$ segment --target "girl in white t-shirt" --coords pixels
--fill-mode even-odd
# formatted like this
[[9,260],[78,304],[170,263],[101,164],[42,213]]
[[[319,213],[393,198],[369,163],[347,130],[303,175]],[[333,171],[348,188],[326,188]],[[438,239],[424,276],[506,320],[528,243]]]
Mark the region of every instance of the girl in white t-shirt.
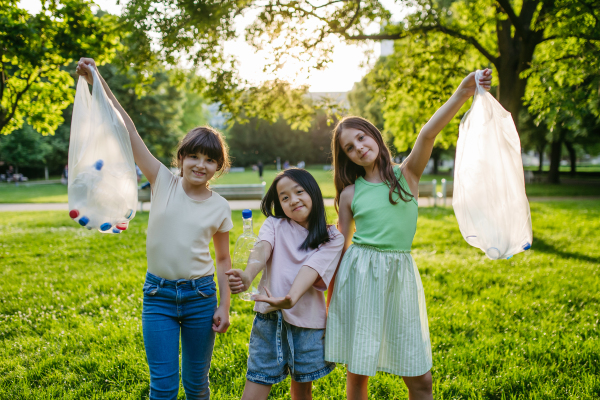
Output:
[[[97,73],[107,94],[122,117],[129,133],[135,161],[152,186],[152,198],[146,245],[148,269],[143,290],[144,296],[142,316],[143,336],[150,373],[150,399],[176,399],[179,389],[179,356],[180,336],[182,358],[181,375],[187,399],[210,399],[208,375],[216,332],[225,333],[229,325],[230,293],[227,286],[225,272],[231,268],[229,245],[229,231],[233,226],[230,209],[226,200],[208,188],[208,183],[217,171],[223,172],[230,165],[226,146],[221,134],[209,127],[196,128],[189,132],[182,141],[177,152],[177,161],[181,176],[175,176],[151,154],[138,133],[131,119],[120,105],[99,73],[93,59],[81,58],[76,71],[92,85],[92,68]],[[217,308],[216,289],[214,278],[215,267],[209,251],[211,237],[214,243],[220,298],[220,304]]]
[[324,341],[326,321],[326,307],[323,292],[327,289],[339,261],[344,241],[343,237],[335,227],[327,226],[324,203],[319,186],[311,174],[304,170],[293,168],[284,171],[276,177],[261,204],[262,213],[268,217],[260,229],[257,255],[251,257],[264,263],[250,263],[244,272],[237,269],[227,272],[231,293],[239,293],[245,291],[261,268],[266,266],[268,282],[261,281],[260,286],[265,287],[267,296],[254,296],[256,315],[251,332],[246,383],[242,400],[267,399],[272,385],[282,381],[291,374],[291,395],[293,400],[312,399],[312,382],[328,374],[335,368],[335,364],[324,360]]

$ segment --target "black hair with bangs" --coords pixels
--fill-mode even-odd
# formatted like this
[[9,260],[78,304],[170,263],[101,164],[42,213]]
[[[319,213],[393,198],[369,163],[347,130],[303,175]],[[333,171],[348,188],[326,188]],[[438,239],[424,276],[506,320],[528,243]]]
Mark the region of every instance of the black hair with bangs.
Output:
[[329,242],[330,238],[326,221],[326,215],[323,197],[320,188],[312,175],[305,170],[296,168],[290,168],[278,174],[271,185],[261,203],[261,211],[266,217],[285,218],[289,220],[282,208],[277,191],[277,185],[280,180],[285,177],[289,178],[301,186],[309,195],[312,201],[312,208],[308,220],[308,234],[306,239],[299,247],[300,250],[316,249],[323,243]]
[[181,171],[181,176],[183,176],[182,161],[186,156],[200,153],[217,161],[219,176],[229,169],[230,163],[228,152],[228,148],[222,135],[214,128],[207,126],[195,128],[189,131],[179,144],[174,163]]

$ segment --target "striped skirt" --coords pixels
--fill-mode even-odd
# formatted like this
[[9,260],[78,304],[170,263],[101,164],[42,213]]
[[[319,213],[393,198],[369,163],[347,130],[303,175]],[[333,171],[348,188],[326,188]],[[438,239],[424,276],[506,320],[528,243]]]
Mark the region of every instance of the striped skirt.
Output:
[[338,271],[328,315],[325,345],[325,360],[338,363],[347,364],[349,371],[355,374],[373,376],[378,370],[401,376],[421,376],[432,368],[432,357],[424,292],[417,266],[409,252],[380,250],[370,246],[353,244],[345,254]]

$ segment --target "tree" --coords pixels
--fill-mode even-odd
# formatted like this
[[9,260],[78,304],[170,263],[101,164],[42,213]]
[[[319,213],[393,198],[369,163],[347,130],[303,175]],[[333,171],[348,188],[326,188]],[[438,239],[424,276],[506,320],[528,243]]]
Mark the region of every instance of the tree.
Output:
[[52,146],[47,143],[41,135],[35,131],[31,125],[25,122],[22,127],[14,131],[11,135],[0,137],[0,158],[8,164],[15,164],[18,173],[19,167],[28,166],[43,167],[46,163],[46,159],[52,150]]
[[[158,35],[167,60],[177,52],[194,50],[193,61],[211,70],[217,79],[213,85],[219,89],[212,94],[216,96],[234,92],[244,85],[228,67],[222,44],[233,37],[233,19],[247,9],[260,10],[256,20],[247,29],[245,38],[257,48],[271,48],[274,53],[268,69],[274,72],[292,57],[310,63],[315,68],[322,68],[329,62],[334,45],[333,36],[350,42],[405,39],[415,42],[433,36],[443,46],[444,41],[460,42],[463,46],[475,51],[498,72],[498,100],[515,118],[519,116],[528,76],[523,74],[530,66],[540,45],[560,49],[565,42],[574,38],[591,42],[600,40],[600,0],[524,0],[520,1],[498,0],[491,2],[484,0],[433,1],[429,0],[407,0],[401,2],[412,12],[399,24],[387,24],[381,33],[367,34],[372,23],[389,23],[390,14],[379,0],[356,1],[346,0],[324,0],[317,2],[307,0],[227,1],[219,3],[223,8],[217,12],[204,2],[184,0],[132,0],[124,17],[134,21],[149,21],[139,26],[149,32],[146,36],[148,42],[152,34]],[[452,69],[446,69],[445,81],[451,78]]]
[[69,73],[61,67],[84,55],[96,58],[99,63],[107,62],[117,48],[118,40],[115,16],[105,15],[100,18],[93,15],[88,3],[84,0],[42,0],[42,11],[36,16],[29,15],[24,9],[19,8],[17,0],[0,0],[0,133],[8,134],[21,127],[26,117],[32,128],[45,135],[52,134],[63,121],[62,112],[74,99],[73,80]]
[[548,48],[539,54],[529,73],[529,85],[525,96],[530,113],[536,115],[535,124],[544,125],[548,128],[546,138],[550,144],[550,167],[548,179],[552,183],[559,183],[559,169],[563,144],[565,144],[569,152],[573,172],[575,171],[576,157],[574,143],[591,143],[600,141],[600,74],[600,42],[594,42],[578,39],[571,39],[560,49]]

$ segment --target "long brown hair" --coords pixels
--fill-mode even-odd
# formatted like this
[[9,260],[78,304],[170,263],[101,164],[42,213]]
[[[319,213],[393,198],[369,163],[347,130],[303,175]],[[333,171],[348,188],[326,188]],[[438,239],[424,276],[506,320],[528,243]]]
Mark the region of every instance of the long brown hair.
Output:
[[332,149],[334,172],[334,181],[336,192],[334,203],[337,212],[339,208],[340,195],[344,188],[355,183],[356,179],[364,176],[366,172],[364,168],[356,164],[349,159],[340,144],[340,136],[344,128],[345,129],[351,128],[359,130],[373,138],[376,142],[379,148],[379,153],[376,161],[381,179],[389,186],[389,200],[391,204],[397,204],[398,200],[394,200],[393,194],[396,193],[403,202],[409,202],[414,196],[401,185],[393,169],[394,163],[392,162],[390,150],[385,143],[381,133],[373,124],[364,118],[353,116],[348,116],[338,122],[334,130],[331,147]]
[[220,177],[230,166],[230,161],[228,153],[228,147],[222,135],[215,129],[209,126],[197,127],[189,131],[179,144],[174,163],[181,171],[181,176],[183,176],[182,161],[187,155],[191,155],[201,153],[217,161],[217,170]]

